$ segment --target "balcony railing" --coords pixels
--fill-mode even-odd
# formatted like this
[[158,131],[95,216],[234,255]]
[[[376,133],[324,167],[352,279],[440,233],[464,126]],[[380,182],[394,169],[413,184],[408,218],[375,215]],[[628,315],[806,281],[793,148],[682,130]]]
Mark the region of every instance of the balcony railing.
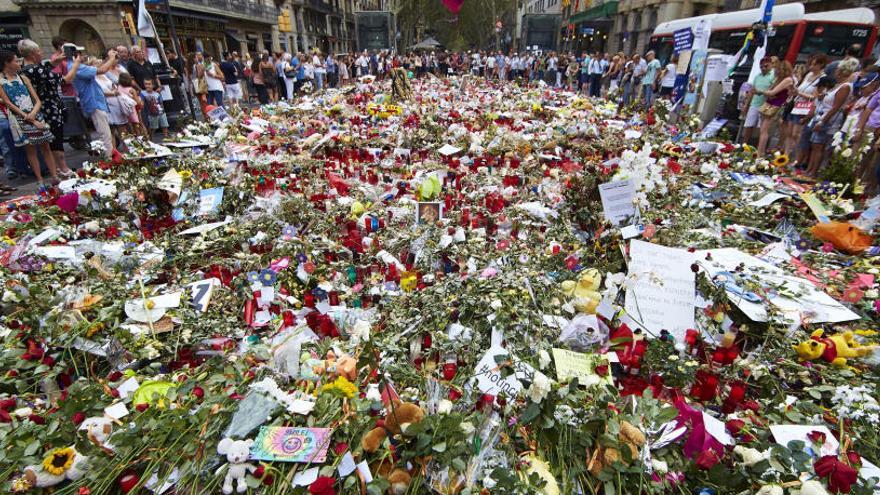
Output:
[[264,23],[273,24],[277,22],[278,10],[274,5],[264,5],[247,0],[169,0],[172,7],[187,9],[191,9],[196,5],[199,11],[206,12],[230,18],[239,18]]

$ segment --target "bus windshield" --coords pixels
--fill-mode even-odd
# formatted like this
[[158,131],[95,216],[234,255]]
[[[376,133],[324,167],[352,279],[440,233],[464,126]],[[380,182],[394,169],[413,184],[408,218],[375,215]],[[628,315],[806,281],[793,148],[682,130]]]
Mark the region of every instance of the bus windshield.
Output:
[[843,57],[848,47],[854,44],[861,44],[863,53],[859,54],[859,59],[864,55],[864,51],[869,38],[871,26],[849,24],[811,22],[807,24],[805,36],[799,53],[807,55],[815,53],[824,53],[833,58]]
[[655,36],[650,39],[649,49],[654,51],[656,57],[661,63],[663,65],[667,64],[673,53],[674,46],[673,45],[673,38],[670,36]]

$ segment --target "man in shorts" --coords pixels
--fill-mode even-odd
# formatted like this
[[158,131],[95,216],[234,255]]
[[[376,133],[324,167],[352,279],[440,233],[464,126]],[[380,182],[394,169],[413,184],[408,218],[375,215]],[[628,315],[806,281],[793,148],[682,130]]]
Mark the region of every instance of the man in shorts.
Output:
[[760,72],[753,81],[752,86],[746,99],[743,112],[741,116],[744,120],[743,130],[742,143],[748,143],[752,136],[753,130],[761,125],[761,118],[759,110],[765,100],[764,94],[756,94],[756,91],[764,92],[768,90],[772,87],[775,77],[772,69],[772,61],[771,57],[764,57],[760,62]]
[[227,52],[225,60],[220,64],[220,68],[224,76],[226,95],[229,100],[229,104],[236,107],[242,98],[242,89],[239,81],[242,76],[235,62],[233,52]]

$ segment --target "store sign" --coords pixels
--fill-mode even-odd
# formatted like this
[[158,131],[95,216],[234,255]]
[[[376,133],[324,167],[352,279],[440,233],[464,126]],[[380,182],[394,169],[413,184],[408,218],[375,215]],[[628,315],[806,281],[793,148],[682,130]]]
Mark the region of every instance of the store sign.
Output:
[[593,35],[595,33],[595,29],[591,27],[583,26],[581,28],[581,34],[589,35]]

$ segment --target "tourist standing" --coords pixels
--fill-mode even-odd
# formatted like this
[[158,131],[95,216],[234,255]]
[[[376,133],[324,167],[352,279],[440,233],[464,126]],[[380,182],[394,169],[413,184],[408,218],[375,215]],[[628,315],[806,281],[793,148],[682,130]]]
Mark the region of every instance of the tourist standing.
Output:
[[36,151],[38,146],[42,152],[45,162],[50,171],[52,183],[57,184],[58,180],[54,158],[49,145],[54,138],[48,125],[42,120],[40,111],[41,103],[38,96],[27,77],[20,75],[21,65],[17,56],[13,52],[6,50],[0,50],[0,97],[0,101],[6,109],[15,146],[24,147],[29,164],[41,187],[44,187],[40,161]]
[[[59,169],[58,173],[64,178],[72,175],[65,158],[64,147],[64,128],[66,113],[61,97],[61,85],[63,78],[54,70],[49,61],[43,62],[43,53],[39,45],[32,40],[26,39],[18,42],[18,50],[25,63],[22,72],[31,83],[42,105],[41,110],[45,123],[49,126],[53,136],[50,146]],[[56,64],[62,61],[56,60]],[[78,69],[78,60],[76,64]]]

